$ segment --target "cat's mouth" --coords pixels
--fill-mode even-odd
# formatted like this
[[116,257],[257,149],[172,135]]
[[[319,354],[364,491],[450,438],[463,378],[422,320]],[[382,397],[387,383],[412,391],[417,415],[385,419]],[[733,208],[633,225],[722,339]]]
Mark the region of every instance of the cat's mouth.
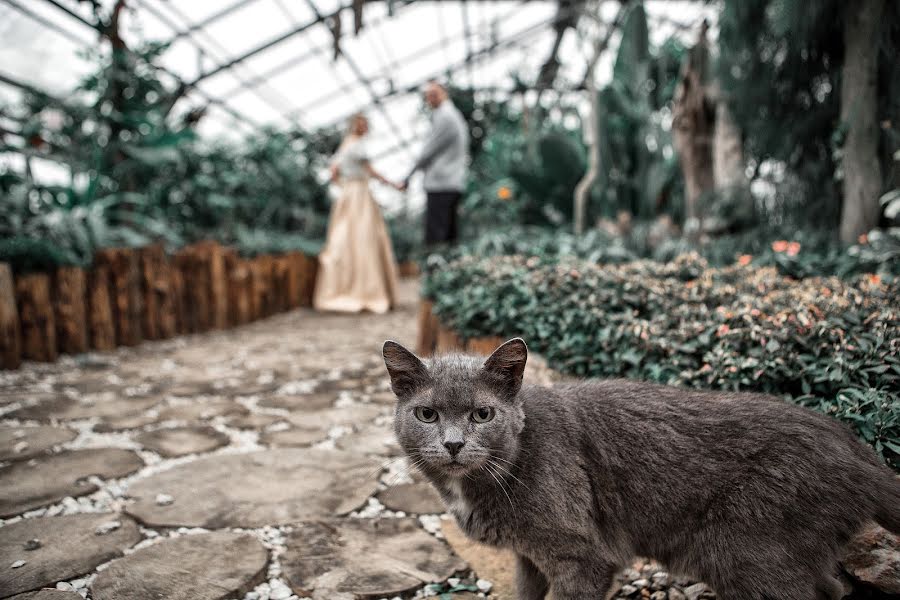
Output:
[[474,464],[461,462],[456,457],[447,461],[441,465],[442,469],[449,474],[458,475],[465,473],[472,469],[473,465]]

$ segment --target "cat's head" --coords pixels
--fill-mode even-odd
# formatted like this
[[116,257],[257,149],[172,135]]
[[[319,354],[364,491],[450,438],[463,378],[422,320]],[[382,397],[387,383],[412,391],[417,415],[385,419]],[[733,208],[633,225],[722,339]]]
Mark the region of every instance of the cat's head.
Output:
[[488,358],[463,355],[452,355],[437,357],[425,363],[404,347],[392,341],[384,342],[383,354],[394,392],[398,399],[395,418],[395,430],[399,442],[415,464],[429,475],[440,477],[460,477],[489,465],[491,460],[502,464],[517,455],[518,437],[524,426],[524,413],[518,396],[521,386],[527,355],[526,342],[517,338],[503,344]]

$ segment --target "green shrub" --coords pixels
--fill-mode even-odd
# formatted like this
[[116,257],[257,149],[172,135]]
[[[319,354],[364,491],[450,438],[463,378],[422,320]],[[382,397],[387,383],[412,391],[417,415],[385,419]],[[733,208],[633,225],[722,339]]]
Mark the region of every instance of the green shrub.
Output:
[[722,267],[734,264],[742,257],[756,266],[775,266],[781,274],[796,278],[833,275],[846,278],[865,273],[877,273],[886,277],[900,276],[900,228],[872,231],[858,244],[843,249],[830,233],[812,231],[796,231],[792,233],[764,228],[717,236],[698,242],[681,237],[652,241],[650,222],[637,222],[627,235],[615,235],[600,229],[593,229],[581,236],[575,236],[567,231],[542,227],[515,226],[488,231],[461,244],[434,251],[425,263],[433,268],[441,268],[449,262],[467,256],[495,256],[520,254],[551,262],[564,258],[578,258],[599,264],[620,263],[642,258],[650,258],[662,262],[670,261],[683,254],[697,252],[711,265]]
[[775,267],[738,266],[714,269],[696,254],[682,256],[668,264],[646,261],[604,266],[568,258],[556,263],[518,256],[488,258],[465,257],[427,274],[422,293],[434,301],[439,320],[467,338],[488,335],[520,335],[556,369],[579,376],[626,377],[704,388],[760,391],[786,397],[829,414],[849,424],[897,469],[900,460],[900,281],[866,274],[846,279],[812,277],[798,281],[779,275]]

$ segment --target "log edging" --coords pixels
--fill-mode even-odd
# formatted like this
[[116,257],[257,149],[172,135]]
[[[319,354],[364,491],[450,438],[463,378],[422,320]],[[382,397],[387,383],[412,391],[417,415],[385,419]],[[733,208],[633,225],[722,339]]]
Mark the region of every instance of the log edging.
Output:
[[236,250],[211,241],[202,241],[179,249],[173,256],[167,256],[161,244],[135,248],[107,248],[98,250],[90,268],[60,267],[51,273],[14,274],[9,265],[0,262],[0,369],[17,369],[24,359],[46,362],[55,361],[59,354],[78,354],[89,350],[108,351],[118,346],[133,346],[144,340],[163,340],[182,334],[229,328],[292,309],[311,306],[318,260],[299,251],[245,258],[239,256]]

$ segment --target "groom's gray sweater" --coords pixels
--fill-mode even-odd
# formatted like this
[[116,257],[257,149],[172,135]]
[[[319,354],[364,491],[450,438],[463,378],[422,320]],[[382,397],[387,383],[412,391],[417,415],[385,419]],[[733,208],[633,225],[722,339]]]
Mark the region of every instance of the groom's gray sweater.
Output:
[[467,125],[463,116],[450,100],[445,100],[433,112],[431,133],[411,173],[420,169],[424,170],[424,189],[429,192],[464,191],[468,154],[469,138]]

